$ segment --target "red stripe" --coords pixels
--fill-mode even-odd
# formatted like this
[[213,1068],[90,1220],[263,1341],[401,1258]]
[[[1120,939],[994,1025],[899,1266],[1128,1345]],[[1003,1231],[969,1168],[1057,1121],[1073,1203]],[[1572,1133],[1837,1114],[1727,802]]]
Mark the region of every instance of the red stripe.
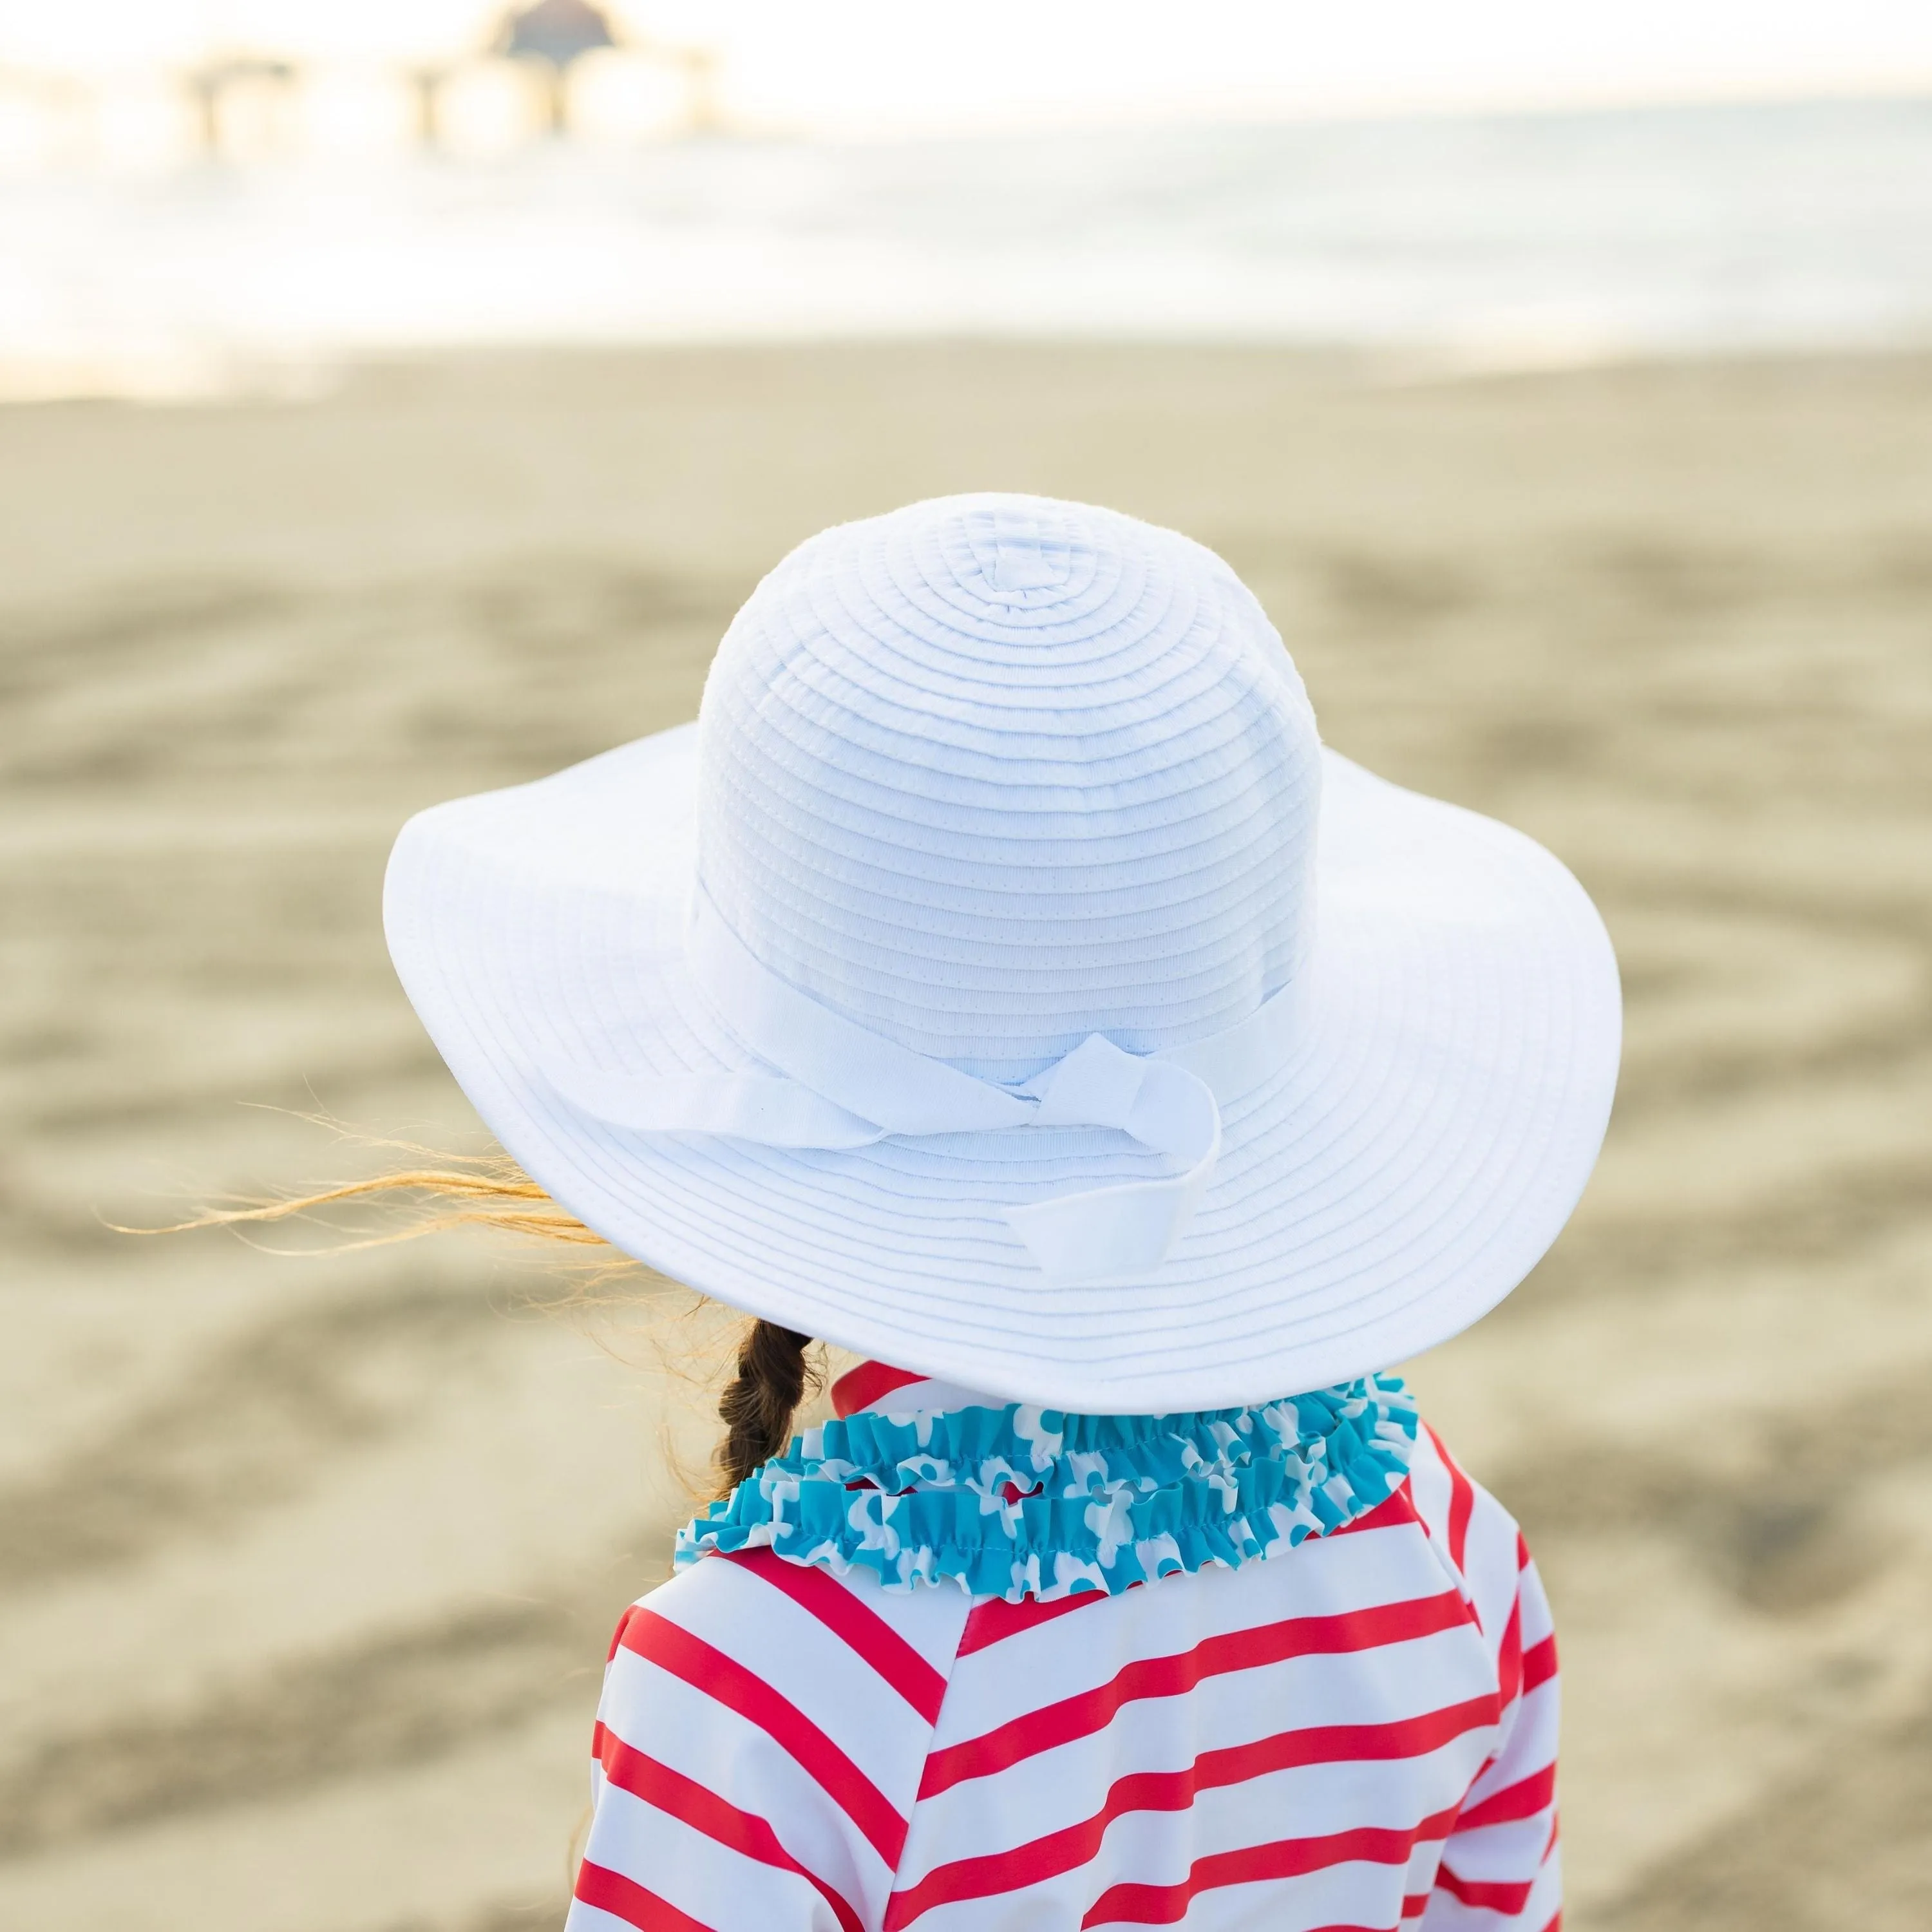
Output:
[[1508,1916],[1521,1913],[1528,1904],[1532,1887],[1532,1881],[1508,1882],[1474,1881],[1462,1879],[1445,1864],[1438,1866],[1436,1888],[1472,1908],[1490,1910]]
[[[998,1599],[977,1606],[969,1614],[956,1656],[964,1657],[1048,1622],[1066,1612],[1108,1600],[1107,1593],[1095,1588],[1046,1602],[1029,1597],[1016,1604]],[[1406,1483],[1368,1514],[1325,1534],[1326,1540],[1360,1532],[1420,1522]]]
[[1556,1767],[1553,1764],[1497,1792],[1460,1814],[1456,1829],[1460,1832],[1527,1820],[1539,1815],[1554,1802]]
[[938,1905],[1022,1890],[1086,1864],[1094,1857],[1110,1825],[1130,1813],[1185,1811],[1200,1792],[1226,1788],[1285,1770],[1315,1765],[1385,1762],[1424,1755],[1497,1720],[1495,1697],[1487,1696],[1406,1720],[1376,1725],[1312,1726],[1283,1732],[1246,1744],[1205,1752],[1184,1771],[1133,1773],[1114,1781],[1100,1810],[1081,1822],[1003,1852],[960,1860],[937,1868],[916,1886],[893,1897],[886,1913],[886,1932],[895,1932]]
[[842,1641],[930,1725],[937,1723],[946,1688],[946,1678],[886,1622],[823,1568],[787,1562],[766,1547],[730,1554],[724,1558],[785,1594]]
[[600,1722],[596,1727],[594,1749],[608,1782],[736,1852],[805,1880],[825,1899],[844,1932],[862,1932],[859,1913],[837,1891],[784,1850],[768,1820],[738,1808],[698,1783],[631,1748]]
[[1432,1426],[1424,1424],[1431,1441],[1450,1479],[1450,1502],[1448,1545],[1451,1562],[1459,1573],[1465,1571],[1468,1532],[1474,1507],[1474,1486],[1451,1456]]
[[712,1932],[710,1928],[622,1875],[586,1861],[580,1866],[575,1888],[575,1898],[620,1918],[645,1932]]
[[831,1739],[784,1697],[742,1664],[703,1640],[640,1605],[626,1620],[621,1640],[623,1647],[665,1670],[754,1725],[792,1757],[848,1816],[890,1868],[896,1866],[908,1826],[878,1788]]
[[1172,1924],[1180,1922],[1198,1893],[1218,1887],[1301,1876],[1344,1863],[1363,1862],[1389,1866],[1406,1864],[1416,1843],[1441,1834],[1453,1814],[1442,1814],[1422,1821],[1412,1832],[1366,1827],[1320,1838],[1288,1839],[1196,1860],[1185,1882],[1167,1887],[1130,1883],[1115,1886],[1101,1895],[1081,1922],[1082,1928],[1112,1924]]
[[1348,1534],[1406,1524],[1414,1525],[1419,1522],[1406,1477],[1402,1484],[1390,1496],[1366,1514],[1324,1534],[1323,1540],[1328,1540]]
[[835,1413],[841,1420],[874,1403],[895,1390],[930,1379],[926,1374],[898,1369],[881,1363],[868,1360],[854,1367],[835,1381],[830,1392]]
[[955,1656],[961,1658],[1078,1610],[1108,1600],[1108,1594],[1096,1588],[1078,1592],[1048,1602],[1030,1597],[1016,1603],[998,1598],[976,1606],[968,1614]]
[[1402,1902],[1400,1919],[1403,1922],[1418,1916],[1425,1910],[1429,1901],[1430,1894],[1424,1893],[1405,1896]]
[[1498,1650],[1497,1668],[1502,1703],[1506,1707],[1521,1694],[1523,1670],[1521,1636],[1521,1601],[1520,1595],[1513,1603]]
[[1522,1691],[1526,1696],[1558,1675],[1558,1661],[1555,1637],[1552,1633],[1522,1653]]
[[1543,1932],[1561,1932],[1562,1924],[1562,1911],[1560,1908],[1543,1929]]
[[918,1796],[922,1800],[970,1779],[992,1774],[1022,1760],[1103,1729],[1126,1702],[1184,1694],[1211,1676],[1265,1666],[1299,1656],[1365,1651],[1425,1636],[1465,1624],[1469,1612],[1459,1594],[1452,1589],[1437,1595],[1334,1616],[1288,1619],[1204,1640],[1189,1652],[1136,1660],[1124,1667],[1108,1683],[1018,1717],[987,1733],[946,1748],[928,1756]]

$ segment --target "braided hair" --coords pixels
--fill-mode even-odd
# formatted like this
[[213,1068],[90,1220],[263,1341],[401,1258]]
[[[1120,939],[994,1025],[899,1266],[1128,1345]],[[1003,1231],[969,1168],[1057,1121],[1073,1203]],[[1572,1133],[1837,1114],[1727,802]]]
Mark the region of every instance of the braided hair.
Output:
[[722,1490],[727,1492],[789,1445],[794,1417],[813,1377],[805,1354],[812,1338],[761,1318],[750,1322],[739,1348],[735,1378],[726,1387],[718,1408],[728,1432],[713,1457]]

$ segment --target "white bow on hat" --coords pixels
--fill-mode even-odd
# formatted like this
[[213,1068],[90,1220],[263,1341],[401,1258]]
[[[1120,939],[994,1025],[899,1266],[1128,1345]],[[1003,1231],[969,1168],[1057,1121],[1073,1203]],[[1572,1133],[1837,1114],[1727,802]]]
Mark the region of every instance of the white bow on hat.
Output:
[[638,1078],[570,1064],[547,1066],[544,1076],[571,1103],[612,1124],[644,1134],[716,1134],[765,1146],[836,1150],[870,1146],[891,1136],[923,1136],[1006,1130],[1086,1126],[1113,1129],[1180,1164],[1173,1174],[1081,1190],[1004,1210],[1052,1285],[1133,1275],[1159,1267],[1183,1232],[1213,1174],[1221,1145],[1221,1108],[1266,1078],[1292,1044],[1300,1000],[1293,982],[1233,1028],[1154,1056],[1130,1054],[1096,1032],[1030,1078],[1009,1085],[985,1081],[862,1028],[802,993],[758,963],[700,887],[694,896],[687,942],[694,980],[729,1030],[776,1072]]

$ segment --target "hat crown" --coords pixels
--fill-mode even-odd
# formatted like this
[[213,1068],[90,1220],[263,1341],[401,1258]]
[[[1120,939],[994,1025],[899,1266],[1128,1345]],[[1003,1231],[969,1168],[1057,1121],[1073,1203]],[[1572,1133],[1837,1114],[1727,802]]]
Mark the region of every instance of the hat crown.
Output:
[[942,499],[826,532],[794,550],[760,585],[730,627],[708,677],[700,717],[697,856],[702,890],[758,962],[826,1006],[902,1045],[988,1080],[1023,1079],[1097,1031],[1132,1052],[1154,1052],[1221,1031],[1246,1018],[1295,975],[1312,940],[1312,864],[1322,765],[1312,710],[1282,641],[1251,595],[1221,559],[1184,538],[1112,512],[1037,497],[978,496]]

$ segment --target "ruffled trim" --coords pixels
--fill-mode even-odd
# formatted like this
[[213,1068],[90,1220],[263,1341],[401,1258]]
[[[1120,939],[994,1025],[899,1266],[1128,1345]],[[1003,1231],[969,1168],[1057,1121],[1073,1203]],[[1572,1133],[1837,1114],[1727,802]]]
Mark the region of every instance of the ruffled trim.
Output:
[[866,1569],[894,1590],[951,1579],[976,1598],[1052,1600],[1085,1590],[1113,1594],[1168,1574],[1259,1561],[1357,1520],[1387,1498],[1406,1478],[1418,1430],[1417,1407],[1399,1377],[1371,1376],[1348,1384],[1252,1407],[1158,1417],[1079,1415],[1021,1405],[899,1417],[868,1411],[809,1431],[680,1531],[674,1560],[680,1568],[711,1553],[767,1546],[784,1559],[844,1573]]

